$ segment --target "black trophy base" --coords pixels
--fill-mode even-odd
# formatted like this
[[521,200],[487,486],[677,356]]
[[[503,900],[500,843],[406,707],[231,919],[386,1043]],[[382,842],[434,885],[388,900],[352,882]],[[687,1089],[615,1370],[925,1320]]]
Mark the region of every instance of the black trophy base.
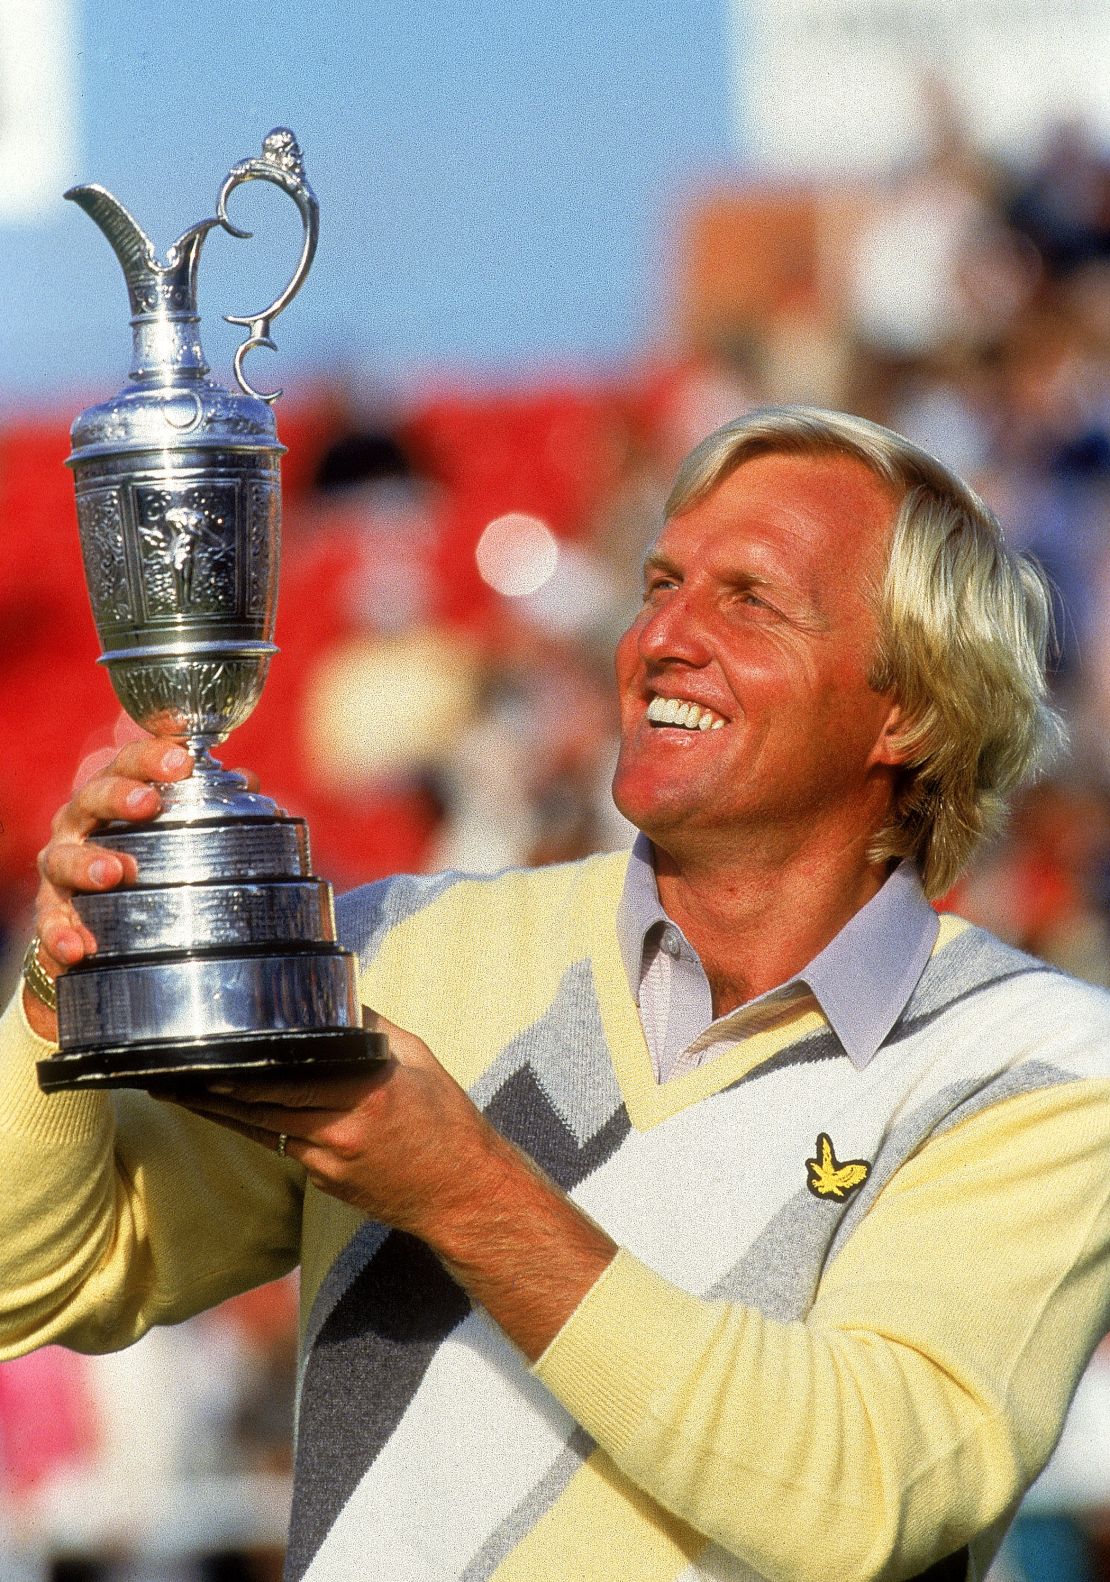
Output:
[[38,1085],[43,1092],[111,1088],[140,1088],[154,1093],[165,1090],[203,1089],[214,1077],[235,1081],[298,1081],[353,1074],[380,1062],[389,1056],[386,1035],[365,1029],[341,1028],[233,1034],[221,1038],[169,1039],[60,1052],[36,1063]]

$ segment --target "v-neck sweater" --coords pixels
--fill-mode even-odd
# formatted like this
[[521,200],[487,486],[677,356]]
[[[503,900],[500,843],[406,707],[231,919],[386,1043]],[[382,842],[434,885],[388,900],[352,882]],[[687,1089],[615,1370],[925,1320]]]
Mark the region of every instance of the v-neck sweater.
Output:
[[1023,1491],[1050,1453],[1079,1373],[1110,1320],[1110,998],[948,916],[918,986],[873,1060],[858,1069],[813,1004],[758,1009],[747,1035],[709,1064],[659,1085],[622,964],[614,923],[627,855],[486,878],[398,878],[355,892],[340,904],[343,939],[358,951],[362,1000],[421,1036],[488,1115],[614,1237],[622,1249],[533,1368],[414,1238],[388,1231],[308,1186],[298,1167],[138,1093],[41,1096],[30,1065],[42,1050],[13,1006],[0,1032],[0,1169],[10,1186],[0,1210],[0,1356],[53,1340],[106,1350],[301,1262],[305,1322],[289,1579],[552,1582],[871,1578],[982,1576]]

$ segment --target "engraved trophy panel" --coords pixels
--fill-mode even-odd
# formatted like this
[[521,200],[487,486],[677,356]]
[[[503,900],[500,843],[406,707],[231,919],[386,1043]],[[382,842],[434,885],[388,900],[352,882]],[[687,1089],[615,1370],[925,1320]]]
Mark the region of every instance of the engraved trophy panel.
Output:
[[[59,1052],[37,1066],[42,1088],[175,1085],[216,1071],[292,1075],[350,1069],[383,1057],[385,1040],[362,1029],[351,954],[337,945],[330,887],[311,873],[307,829],[219,765],[210,753],[257,705],[272,656],[280,535],[280,444],[271,407],[281,392],[255,391],[242,372],[247,351],[273,347],[271,324],[300,288],[314,256],[319,215],[294,136],[281,127],[264,138],[262,155],[233,166],[219,194],[216,215],[188,228],[160,260],[151,241],[113,195],[95,184],[66,193],[102,228],[122,266],[130,298],[133,352],[129,381],[117,396],[80,414],[73,424],[71,457],[85,574],[104,664],[123,708],[144,729],[185,742],[197,761],[191,779],[162,788],[163,811],[146,825],[114,823],[95,833],[97,844],[136,857],[137,883],[74,901],[98,943],[98,952],[58,978]],[[203,242],[214,228],[246,238],[227,216],[227,199],[240,183],[266,179],[294,199],[303,221],[303,249],[294,275],[276,302],[253,314],[227,317],[250,332],[234,357],[238,391],[212,381],[199,339],[195,281]]]
[[102,486],[103,461],[86,482],[80,462],[75,463],[79,523],[94,619],[105,651],[102,657],[122,706],[142,727],[156,733],[202,736],[215,744],[251,714],[259,698],[271,657],[279,557],[280,493],[277,453],[189,452],[143,469],[132,459],[131,476],[110,490]]
[[80,538],[85,576],[98,633],[129,624],[133,618],[131,587],[127,569],[122,496],[119,487],[90,489],[78,500]]
[[131,485],[130,492],[140,573],[144,626],[150,630],[165,622],[182,623],[195,617],[230,618],[242,612],[240,585],[246,534],[240,530],[240,503],[235,479],[200,475],[195,481],[172,484]]

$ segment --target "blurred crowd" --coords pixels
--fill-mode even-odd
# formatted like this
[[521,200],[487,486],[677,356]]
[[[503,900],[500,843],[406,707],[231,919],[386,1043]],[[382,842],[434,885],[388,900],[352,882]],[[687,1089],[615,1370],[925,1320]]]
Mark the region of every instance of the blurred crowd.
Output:
[[[263,700],[224,756],[257,769],[268,792],[309,819],[316,867],[341,888],[398,870],[558,862],[631,839],[607,792],[616,749],[610,651],[637,602],[640,558],[659,525],[670,478],[685,452],[718,424],[757,404],[800,401],[855,411],[899,430],[957,468],[996,508],[1012,541],[1040,558],[1056,589],[1055,693],[1071,727],[1072,753],[1016,806],[1009,828],[945,903],[1065,969],[1110,986],[1110,158],[1080,124],[1053,128],[1035,161],[1017,170],[987,157],[938,92],[920,159],[858,200],[823,283],[784,278],[756,312],[741,302],[680,345],[606,378],[541,380],[509,390],[435,389],[399,408],[336,374],[280,415],[286,444],[284,557],[275,661]],[[111,1576],[114,1582],[273,1575],[279,1559],[292,1404],[293,1293],[286,1282],[140,1345],[133,1365],[52,1351],[0,1369],[0,1575]],[[28,932],[34,856],[79,764],[87,774],[130,732],[95,661],[64,456],[67,416],[29,417],[0,434],[0,701],[7,751],[0,801],[0,927],[6,929],[9,982]],[[1101,1363],[1093,1370],[1047,1494],[1034,1502],[999,1568],[1013,1582],[1110,1576],[1110,1451],[1091,1462],[1091,1403],[1107,1393]],[[1087,1481],[1067,1476],[1069,1453]]]

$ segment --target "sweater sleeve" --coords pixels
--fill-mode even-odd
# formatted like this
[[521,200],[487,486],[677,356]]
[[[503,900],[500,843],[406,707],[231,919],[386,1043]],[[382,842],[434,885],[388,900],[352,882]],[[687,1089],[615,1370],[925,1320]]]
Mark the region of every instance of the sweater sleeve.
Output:
[[671,1512],[769,1578],[909,1578],[1007,1515],[1052,1451],[1079,1375],[1110,1319],[1110,1081],[1077,1080],[1003,1101],[932,1139],[894,1175],[825,1273],[806,1320],[784,1325],[742,1304],[700,1299],[670,1284],[626,1252],[620,1252],[537,1362],[535,1372],[632,1480]]
[[112,1351],[136,1339],[154,1324],[176,1322],[231,1295],[287,1272],[297,1262],[304,1171],[231,1133],[138,1091],[43,1094],[37,1086],[34,1062],[54,1051],[29,1028],[18,992],[0,1019],[0,1299],[0,1361],[55,1341],[83,1351]]

